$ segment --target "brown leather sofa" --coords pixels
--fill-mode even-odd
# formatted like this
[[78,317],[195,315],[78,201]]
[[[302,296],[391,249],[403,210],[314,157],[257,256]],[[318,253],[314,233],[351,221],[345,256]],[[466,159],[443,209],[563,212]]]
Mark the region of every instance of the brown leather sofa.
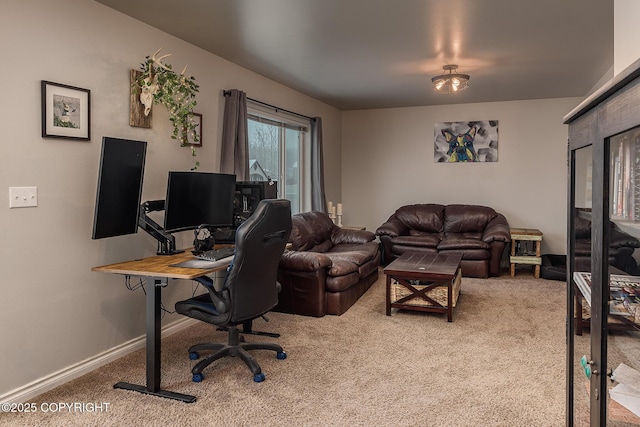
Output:
[[383,224],[376,231],[382,246],[385,265],[406,251],[462,253],[461,267],[463,276],[483,278],[500,275],[500,263],[506,243],[511,242],[509,225],[505,217],[489,207],[473,205],[454,204],[450,205],[430,204],[415,204],[401,207]]
[[282,286],[276,311],[320,317],[326,314],[341,315],[359,299],[378,278],[378,268],[381,262],[381,254],[373,232],[361,230],[343,229],[334,224],[326,214],[318,212],[306,212],[292,216],[291,246],[283,255],[279,266],[278,281]]
[[[640,247],[640,241],[635,237],[625,232],[613,221],[609,221],[609,247],[608,252],[609,260],[609,264],[630,275],[640,275],[640,270],[633,254],[636,249]],[[590,270],[591,256],[591,222],[589,218],[591,213],[589,208],[578,208],[576,211],[575,224],[575,250],[576,264],[581,264],[583,269]]]

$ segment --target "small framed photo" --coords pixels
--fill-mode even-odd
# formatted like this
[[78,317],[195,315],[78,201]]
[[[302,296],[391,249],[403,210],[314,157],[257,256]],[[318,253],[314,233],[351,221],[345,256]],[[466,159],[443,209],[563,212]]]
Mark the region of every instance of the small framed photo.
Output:
[[42,137],[69,138],[73,139],[90,140],[90,90],[46,81],[41,81],[42,117]]
[[193,112],[192,115],[192,119],[195,123],[194,132],[198,139],[194,142],[194,135],[190,134],[188,136],[188,146],[202,147],[202,136],[203,114]]

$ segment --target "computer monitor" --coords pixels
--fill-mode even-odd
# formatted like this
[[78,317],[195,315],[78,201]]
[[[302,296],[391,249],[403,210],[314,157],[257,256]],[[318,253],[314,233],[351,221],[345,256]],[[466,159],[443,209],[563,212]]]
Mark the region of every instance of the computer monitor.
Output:
[[107,137],[103,137],[94,214],[92,238],[97,239],[137,233],[147,142]]
[[231,174],[196,172],[187,172],[169,171],[165,205],[164,231],[168,233],[186,230],[195,229],[200,225],[205,224],[215,227],[231,227],[233,223],[233,207],[236,176]]

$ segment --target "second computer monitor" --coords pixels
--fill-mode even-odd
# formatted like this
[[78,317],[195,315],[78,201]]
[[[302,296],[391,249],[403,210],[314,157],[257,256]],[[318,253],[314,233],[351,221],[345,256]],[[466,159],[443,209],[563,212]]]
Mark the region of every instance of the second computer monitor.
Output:
[[143,141],[129,140],[110,137],[103,137],[94,215],[92,238],[98,239],[136,233],[138,226],[147,143]]
[[165,207],[164,230],[169,233],[178,231],[194,229],[203,224],[207,224],[214,227],[229,227],[233,225],[233,208],[235,188],[235,175],[214,173],[196,172],[185,172],[169,171]]

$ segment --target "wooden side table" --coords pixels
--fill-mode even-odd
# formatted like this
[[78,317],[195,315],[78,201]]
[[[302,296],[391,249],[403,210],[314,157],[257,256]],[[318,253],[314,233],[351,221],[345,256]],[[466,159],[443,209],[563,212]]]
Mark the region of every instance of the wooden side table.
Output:
[[[521,264],[534,265],[534,275],[536,279],[540,277],[540,267],[542,263],[541,256],[541,245],[543,233],[539,230],[535,229],[515,228],[511,228],[511,245],[510,268],[511,276],[515,277],[515,268],[516,264]],[[535,255],[528,253],[517,253],[516,248],[518,245],[517,241],[530,241],[535,242]]]

